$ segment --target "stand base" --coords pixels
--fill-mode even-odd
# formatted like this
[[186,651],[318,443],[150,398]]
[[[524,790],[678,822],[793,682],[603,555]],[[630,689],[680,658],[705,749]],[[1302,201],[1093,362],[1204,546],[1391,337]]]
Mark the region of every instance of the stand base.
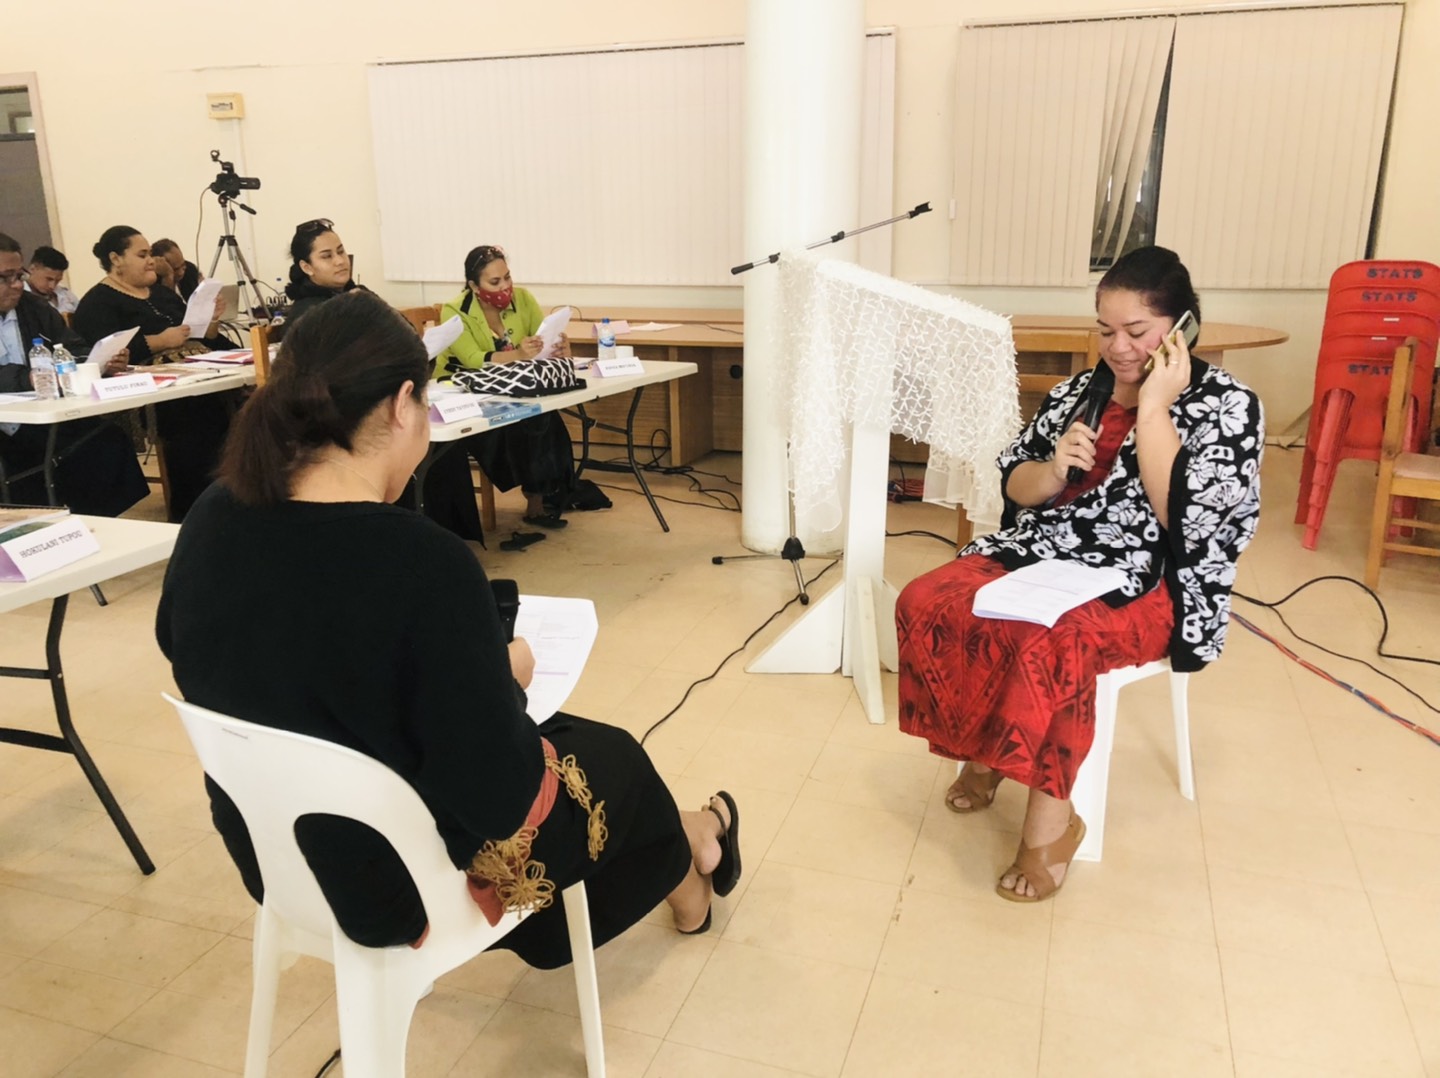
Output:
[[[886,720],[880,668],[895,671],[898,667],[898,644],[893,626],[898,591],[884,579],[856,576],[851,583],[832,589],[745,668],[750,673],[841,673],[852,678],[869,722],[882,725]],[[847,600],[853,586],[853,603]],[[854,611],[847,617],[847,606]]]

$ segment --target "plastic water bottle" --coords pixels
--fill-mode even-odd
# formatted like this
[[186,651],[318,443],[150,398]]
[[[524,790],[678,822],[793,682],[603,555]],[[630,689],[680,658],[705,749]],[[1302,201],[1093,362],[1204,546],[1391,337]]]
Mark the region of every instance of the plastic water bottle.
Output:
[[597,360],[615,359],[616,353],[615,334],[608,317],[602,319],[598,329]]
[[33,338],[31,352],[29,358],[33,387],[39,399],[59,399],[60,391],[53,356],[41,338]]
[[55,371],[62,396],[74,396],[76,392],[74,378],[77,362],[61,342],[55,346],[53,355]]

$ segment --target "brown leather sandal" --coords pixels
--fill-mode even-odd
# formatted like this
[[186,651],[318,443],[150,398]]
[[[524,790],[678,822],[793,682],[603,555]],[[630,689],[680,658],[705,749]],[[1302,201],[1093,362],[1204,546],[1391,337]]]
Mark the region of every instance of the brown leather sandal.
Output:
[[[975,771],[968,762],[961,770],[957,780],[948,788],[944,798],[945,805],[953,812],[960,814],[968,814],[989,808],[994,799],[995,792],[1003,777],[997,770],[992,770],[982,773]],[[956,804],[952,798],[962,796],[968,799],[969,807],[963,807]]]
[[[1072,810],[1070,820],[1065,831],[1055,840],[1041,847],[1032,849],[1022,839],[1014,862],[997,883],[996,892],[1005,900],[1020,903],[1033,903],[1052,897],[1069,878],[1068,868],[1086,833],[1084,821]],[[1004,877],[1013,874],[1027,881],[1037,894],[1030,896],[1019,893],[1018,889],[1008,889],[1003,886]],[[1052,866],[1067,865],[1067,873],[1057,885],[1049,870]]]

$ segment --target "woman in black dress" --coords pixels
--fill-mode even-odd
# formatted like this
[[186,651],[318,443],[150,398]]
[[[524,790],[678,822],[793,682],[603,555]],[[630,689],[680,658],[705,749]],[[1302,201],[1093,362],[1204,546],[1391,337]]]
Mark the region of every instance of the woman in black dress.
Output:
[[[331,300],[355,290],[369,291],[353,280],[351,259],[331,220],[315,219],[296,226],[289,249],[292,260],[286,294],[292,303],[274,339],[283,339],[284,333],[304,315]],[[465,452],[455,452],[455,442],[440,445],[423,481],[425,514],[461,538],[484,544],[483,528],[475,496],[475,488]],[[401,504],[414,505],[413,483],[401,494]]]
[[[175,361],[216,348],[233,347],[233,343],[215,336],[216,324],[212,322],[204,338],[192,339],[184,322],[186,303],[173,290],[159,286],[149,243],[136,229],[128,226],[114,226],[106,230],[92,250],[106,275],[82,297],[73,316],[73,329],[92,344],[114,332],[140,327],[128,345],[132,366]],[[236,393],[222,393],[178,399],[156,405],[156,420],[169,488],[169,518],[179,523],[212,478],[235,403]],[[223,301],[217,300],[214,315],[217,320],[223,313]]]
[[[614,937],[665,899],[683,933],[707,929],[712,893],[727,894],[739,878],[738,822],[733,799],[721,793],[699,812],[680,812],[641,747],[623,730],[560,713],[537,727],[526,715],[523,687],[533,675],[534,659],[523,639],[507,645],[486,576],[465,545],[421,515],[391,505],[429,445],[425,389],[430,367],[423,345],[402,317],[363,291],[328,302],[293,326],[266,383],[236,418],[217,483],[200,501],[181,533],[169,567],[157,619],[157,636],[187,700],[239,718],[335,741],[379,759],[411,783],[429,807],[456,867],[467,869],[472,895],[489,916],[504,908],[539,908],[499,944],[544,969],[570,960],[562,907],[548,892],[585,880],[597,944]],[[413,886],[382,839],[329,818],[315,826],[309,858],[342,927],[355,941],[374,946],[423,943],[426,919]],[[260,899],[263,886],[243,820],[224,792],[208,780],[214,818],[251,894]],[[512,890],[503,879],[527,865],[549,884]]]

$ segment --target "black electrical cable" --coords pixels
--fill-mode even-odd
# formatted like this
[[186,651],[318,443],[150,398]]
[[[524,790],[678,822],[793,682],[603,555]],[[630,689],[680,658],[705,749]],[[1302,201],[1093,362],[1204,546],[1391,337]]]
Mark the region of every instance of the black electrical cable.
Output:
[[[745,650],[754,638],[766,628],[788,608],[798,602],[801,596],[797,594],[772,613],[763,623],[750,633],[740,645],[724,657],[711,673],[691,683],[675,706],[647,729],[639,740],[642,746],[651,734],[677,713],[685,704],[694,688],[702,684],[713,680],[730,660]],[[838,563],[840,559],[836,558],[804,583],[807,590]]]
[[[655,500],[731,513],[739,512],[738,509],[723,505],[679,499],[655,493],[652,490],[651,495]],[[644,492],[639,489],[609,484],[596,483],[596,486],[609,490],[643,496]]]
[[324,1078],[334,1067],[339,1062],[341,1055],[341,1049],[337,1048],[316,1074],[315,1078]]
[[201,256],[199,246],[201,233],[203,226],[203,222],[205,203],[205,195],[209,189],[208,185],[201,189],[199,196],[199,200],[197,227],[195,239],[195,245],[193,249],[198,267],[198,260]]
[[951,538],[930,531],[915,529],[898,532],[885,531],[886,538],[895,537],[918,536],[932,538],[951,546],[955,546],[955,541]]
[[1260,600],[1235,590],[1234,597],[1250,604],[1273,611],[1287,631],[1299,641],[1334,657],[1360,664],[1404,690],[1432,712],[1440,713],[1440,709],[1404,682],[1363,659],[1330,649],[1300,634],[1288,622],[1279,608],[1303,591],[1317,584],[1328,581],[1341,581],[1359,587],[1375,602],[1381,616],[1382,628],[1375,653],[1382,658],[1440,666],[1440,660],[1388,652],[1383,649],[1390,630],[1389,618],[1383,603],[1377,594],[1362,582],[1348,576],[1333,574],[1315,578],[1300,585],[1281,598],[1272,602]]

